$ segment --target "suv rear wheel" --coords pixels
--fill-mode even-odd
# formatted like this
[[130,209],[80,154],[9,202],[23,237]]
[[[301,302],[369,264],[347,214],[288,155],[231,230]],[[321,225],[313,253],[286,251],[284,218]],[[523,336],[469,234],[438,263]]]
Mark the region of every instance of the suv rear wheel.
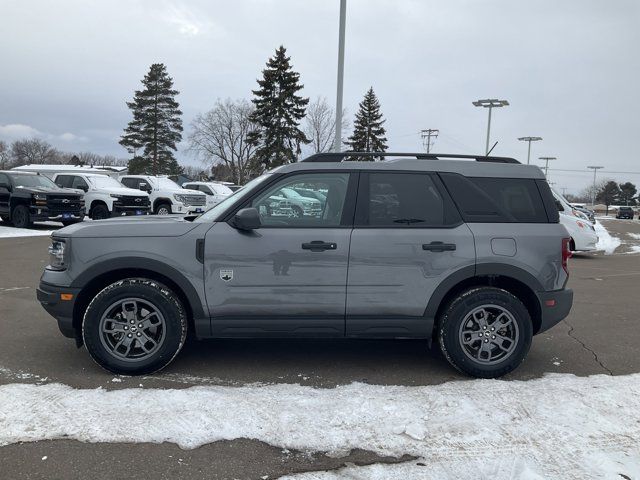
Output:
[[504,290],[492,287],[477,287],[466,291],[450,303],[440,318],[438,334],[440,346],[444,355],[453,366],[464,373],[480,378],[496,378],[513,371],[525,359],[530,347],[533,333],[531,318],[526,308],[518,298]]
[[186,339],[187,321],[185,310],[176,294],[164,285],[153,280],[140,278],[130,278],[113,283],[98,293],[88,306],[83,319],[82,332],[84,342],[91,356],[100,366],[114,373],[130,375],[148,374],[162,369],[172,361],[181,349]]

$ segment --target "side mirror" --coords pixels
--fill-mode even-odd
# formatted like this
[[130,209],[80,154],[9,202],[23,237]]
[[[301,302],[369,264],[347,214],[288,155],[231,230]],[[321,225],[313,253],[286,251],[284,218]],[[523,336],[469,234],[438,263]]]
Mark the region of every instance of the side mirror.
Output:
[[81,190],[85,192],[85,193],[88,192],[88,186],[84,185],[82,185],[78,188]]
[[148,193],[151,193],[152,189],[150,188],[149,184],[145,182],[141,182],[139,185],[139,190],[144,191]]
[[558,211],[564,211],[564,208],[562,204],[559,200],[555,200],[555,201]]
[[248,231],[260,228],[261,224],[260,216],[258,210],[255,208],[245,208],[238,211],[231,220],[231,225],[235,228],[239,230],[243,230]]

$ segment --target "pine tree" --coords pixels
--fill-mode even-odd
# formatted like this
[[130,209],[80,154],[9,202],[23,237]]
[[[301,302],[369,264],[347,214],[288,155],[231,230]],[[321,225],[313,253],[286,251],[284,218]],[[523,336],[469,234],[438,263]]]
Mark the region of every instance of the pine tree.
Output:
[[259,90],[253,90],[255,110],[251,117],[257,128],[251,135],[249,139],[256,147],[255,158],[258,162],[269,168],[296,161],[301,151],[301,144],[309,142],[304,133],[299,127],[301,121],[305,115],[306,106],[310,100],[296,93],[304,87],[299,82],[300,75],[291,68],[290,57],[286,57],[286,49],[281,45],[276,51],[274,56],[269,59],[263,73],[263,78],[258,80]]
[[[128,152],[134,155],[134,170],[144,169],[141,173],[156,174],[178,174],[182,170],[175,158],[173,152],[177,150],[176,144],[181,141],[183,129],[179,105],[175,97],[179,92],[173,89],[173,80],[168,74],[164,64],[153,64],[142,81],[143,89],[135,92],[133,102],[126,102],[133,114],[133,118],[129,123],[123,134],[119,143],[126,148]],[[142,149],[142,156],[138,151]]]
[[[372,86],[365,95],[363,100],[359,105],[359,109],[355,115],[354,128],[353,132],[346,143],[351,151],[360,152],[385,152],[387,149],[387,138],[384,136],[386,131],[383,125],[385,121],[380,110],[380,104],[374,92]],[[375,160],[371,157],[369,158],[357,158],[360,160]]]

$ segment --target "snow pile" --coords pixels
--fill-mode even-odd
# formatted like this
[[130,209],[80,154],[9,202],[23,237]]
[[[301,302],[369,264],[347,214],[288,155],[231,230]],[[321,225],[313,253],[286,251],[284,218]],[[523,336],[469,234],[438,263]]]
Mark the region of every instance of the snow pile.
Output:
[[[55,230],[51,229],[51,227],[57,228],[61,227],[61,224],[53,222],[46,222],[35,224],[35,228],[17,228],[10,226],[3,222],[0,222],[0,238],[9,238],[35,236],[50,236]],[[46,229],[42,227],[50,227]]]
[[598,236],[598,241],[596,245],[596,250],[603,250],[606,255],[611,255],[615,250],[623,242],[617,237],[612,237],[609,233],[600,222],[596,221],[595,226],[594,224],[595,231]]
[[[493,478],[534,477],[562,478],[625,474],[633,478],[633,465],[640,465],[640,374],[614,377],[600,375],[582,378],[564,374],[552,374],[536,380],[525,381],[473,380],[452,382],[435,386],[413,387],[352,384],[327,390],[288,384],[261,386],[203,386],[184,389],[126,389],[113,391],[76,389],[60,384],[37,385],[15,384],[0,386],[0,445],[26,441],[67,438],[91,442],[174,442],[184,448],[194,448],[209,442],[242,438],[256,439],[280,447],[343,454],[354,448],[368,449],[382,455],[412,455],[422,459],[396,466],[354,467],[354,478],[428,478],[426,471],[435,478],[477,478],[481,472]],[[338,478],[330,474],[320,473],[306,478]]]

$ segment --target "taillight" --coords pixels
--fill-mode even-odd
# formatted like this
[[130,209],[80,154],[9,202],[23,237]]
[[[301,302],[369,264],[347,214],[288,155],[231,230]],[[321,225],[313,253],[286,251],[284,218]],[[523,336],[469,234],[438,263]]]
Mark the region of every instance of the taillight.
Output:
[[571,256],[570,243],[570,238],[563,238],[562,241],[562,267],[567,274],[568,275],[569,274],[568,267],[568,260]]

